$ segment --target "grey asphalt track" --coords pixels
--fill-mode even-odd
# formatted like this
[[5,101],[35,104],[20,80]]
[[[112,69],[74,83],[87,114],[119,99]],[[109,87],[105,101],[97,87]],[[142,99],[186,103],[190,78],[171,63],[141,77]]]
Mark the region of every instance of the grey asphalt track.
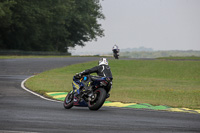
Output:
[[53,102],[42,99],[25,91],[21,87],[21,82],[26,78],[32,75],[43,71],[76,63],[84,62],[99,59],[95,57],[70,57],[68,58],[55,58],[21,59],[0,59],[0,133],[41,132],[52,133],[67,132],[71,133],[75,132],[88,133],[92,132],[100,133],[104,132],[109,133],[170,133],[200,133],[200,115],[198,114],[181,113],[175,112],[159,111],[139,109],[121,108],[102,107],[99,111],[91,111],[87,108],[80,107],[74,107],[69,110],[64,109],[62,103]]

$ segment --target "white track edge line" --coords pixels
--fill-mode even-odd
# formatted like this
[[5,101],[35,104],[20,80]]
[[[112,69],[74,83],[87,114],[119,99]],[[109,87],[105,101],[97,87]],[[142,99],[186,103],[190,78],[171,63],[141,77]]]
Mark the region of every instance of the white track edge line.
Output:
[[34,77],[35,76],[31,76],[27,78],[21,82],[21,87],[26,91],[41,98],[45,100],[51,101],[54,102],[58,102],[62,103],[62,101],[59,101],[47,98],[36,93],[28,89],[24,86],[24,83],[30,78]]

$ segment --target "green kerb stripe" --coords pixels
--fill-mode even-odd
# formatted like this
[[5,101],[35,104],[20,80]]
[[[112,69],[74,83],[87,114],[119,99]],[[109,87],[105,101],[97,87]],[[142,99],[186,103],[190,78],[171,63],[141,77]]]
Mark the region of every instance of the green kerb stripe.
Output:
[[59,100],[64,101],[65,97],[61,98],[56,98]]
[[64,93],[60,93],[48,94],[51,96],[55,96],[60,95],[69,94],[66,92],[62,92]]
[[167,106],[161,106],[163,105],[157,106],[155,106],[145,103],[141,104],[138,104],[126,106],[126,107],[131,108],[143,108],[157,110],[165,110],[171,108]]

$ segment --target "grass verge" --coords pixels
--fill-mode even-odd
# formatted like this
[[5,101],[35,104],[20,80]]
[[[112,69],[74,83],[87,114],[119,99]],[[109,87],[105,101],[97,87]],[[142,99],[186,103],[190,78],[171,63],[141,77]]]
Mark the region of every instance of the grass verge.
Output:
[[[200,61],[180,61],[158,60],[110,60],[109,62],[114,78],[113,83],[113,87],[111,91],[111,97],[107,100],[112,101],[131,102],[142,103],[149,103],[155,105],[166,105],[174,107],[185,107],[195,109],[200,109]],[[34,91],[39,92],[57,92],[70,91],[72,88],[72,78],[75,73],[80,72],[84,70],[92,67],[96,65],[96,61],[91,62],[73,65],[68,66],[63,68],[55,69],[48,71],[42,73],[28,80],[25,84],[28,88]]]
[[194,56],[178,57],[180,56],[172,56],[168,57],[161,57],[156,59],[163,59],[176,60],[200,60],[200,57]]

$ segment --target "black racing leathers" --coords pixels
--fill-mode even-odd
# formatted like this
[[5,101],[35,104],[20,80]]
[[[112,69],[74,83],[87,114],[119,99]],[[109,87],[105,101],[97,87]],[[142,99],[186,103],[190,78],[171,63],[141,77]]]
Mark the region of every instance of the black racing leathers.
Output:
[[81,72],[81,75],[87,75],[93,73],[97,73],[97,75],[103,77],[107,77],[112,78],[112,74],[109,66],[107,65],[98,65],[100,66],[96,66],[90,69],[84,70],[86,71]]

